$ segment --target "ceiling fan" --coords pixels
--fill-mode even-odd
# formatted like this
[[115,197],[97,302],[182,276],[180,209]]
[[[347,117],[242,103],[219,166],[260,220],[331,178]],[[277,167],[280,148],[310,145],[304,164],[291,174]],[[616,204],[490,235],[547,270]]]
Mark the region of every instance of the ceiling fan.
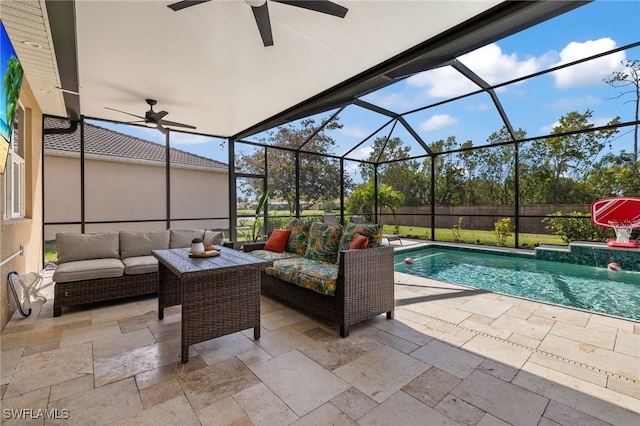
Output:
[[146,103],[150,106],[150,110],[145,112],[145,117],[109,107],[105,107],[105,109],[111,110],[129,115],[143,120],[139,121],[133,121],[130,123],[135,123],[139,122],[155,124],[158,130],[159,130],[164,134],[168,133],[164,126],[181,127],[191,129],[195,129],[197,127],[181,123],[165,120],[162,119],[169,113],[165,111],[161,111],[157,112],[153,110],[153,106],[157,104],[157,101],[153,99],[145,99]]
[[[306,9],[338,17],[344,18],[349,9],[327,0],[243,0],[250,5],[264,45],[266,47],[273,45],[273,40],[267,2],[274,2]],[[184,0],[168,5],[168,7],[177,12],[183,9],[203,3],[211,1],[212,0]]]

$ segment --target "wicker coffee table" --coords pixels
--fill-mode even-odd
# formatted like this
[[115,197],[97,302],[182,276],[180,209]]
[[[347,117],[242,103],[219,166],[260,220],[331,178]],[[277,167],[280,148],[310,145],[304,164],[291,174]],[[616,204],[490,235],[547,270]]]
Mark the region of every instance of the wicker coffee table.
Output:
[[181,359],[183,363],[188,361],[190,345],[253,327],[255,340],[260,338],[260,268],[272,262],[229,248],[216,246],[216,250],[220,251],[220,256],[203,258],[190,258],[188,248],[161,250],[153,250],[152,254],[159,260],[158,319],[163,320],[165,307],[181,305],[182,313],[182,330]]

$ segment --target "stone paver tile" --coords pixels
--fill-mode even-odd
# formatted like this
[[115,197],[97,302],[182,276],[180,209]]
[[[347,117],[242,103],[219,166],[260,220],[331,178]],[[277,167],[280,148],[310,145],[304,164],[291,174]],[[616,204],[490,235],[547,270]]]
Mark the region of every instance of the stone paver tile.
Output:
[[208,365],[211,365],[245,352],[252,350],[256,345],[242,333],[234,333],[212,339],[193,345],[194,348]]
[[508,339],[508,341],[521,345],[527,348],[534,349],[538,348],[542,340],[535,339],[528,336],[525,336],[518,333],[513,333]]
[[550,334],[544,339],[538,350],[547,352],[578,362],[613,373],[636,380],[640,379],[640,364],[637,357],[604,349],[599,347],[556,336]]
[[357,420],[366,414],[378,405],[375,401],[354,387],[353,386],[335,397],[329,401],[352,419]]
[[71,423],[79,425],[111,425],[134,416],[144,410],[133,378],[128,378],[108,385],[77,394],[68,396],[55,402],[55,406],[68,409],[69,419],[59,419],[46,422],[48,424],[56,424],[65,425]]
[[299,417],[263,383],[260,383],[237,393],[233,397],[234,399],[247,414],[253,423],[257,426],[283,425],[292,423]]
[[588,325],[590,328],[606,330],[607,329],[618,329],[630,332],[634,332],[634,322],[628,320],[601,315],[593,314],[590,319]]
[[640,420],[638,400],[619,393],[547,368],[528,361],[512,382],[513,384],[529,390],[543,396],[611,424],[624,425],[639,424]]
[[93,373],[91,349],[91,343],[82,343],[82,344],[22,357],[14,371],[4,397],[26,393],[32,390],[52,385]]
[[292,424],[294,426],[357,426],[357,424],[344,413],[339,410],[336,406],[330,403],[326,403],[321,406]]
[[403,391],[429,406],[434,407],[439,402],[454,388],[462,381],[460,379],[438,368],[432,367],[424,373],[402,388]]
[[104,338],[116,336],[121,336],[121,333],[119,325],[117,321],[112,321],[90,325],[85,327],[63,330],[60,342],[60,347],[63,347],[73,345],[80,343],[96,341]]
[[162,426],[172,426],[176,425],[185,426],[198,426],[201,424],[193,409],[184,394],[155,405],[125,420],[115,423],[115,425],[122,426],[155,425]]
[[640,335],[625,331],[621,331],[617,333],[614,351],[618,352],[623,353],[634,356],[640,359]]
[[467,351],[460,349],[454,347],[436,340],[434,340],[410,354],[412,356],[430,365],[434,366],[451,374],[459,378],[464,378],[469,374],[485,360],[481,357],[473,354]]
[[510,366],[499,361],[491,359],[485,359],[481,365],[477,369],[477,371],[481,371],[485,373],[505,381],[510,382],[517,373],[518,369]]
[[465,344],[462,349],[485,358],[497,360],[501,363],[514,368],[520,368],[526,361],[532,353],[531,349],[505,341],[498,340],[482,335],[478,335]]
[[23,355],[24,356],[35,354],[52,350],[58,349],[60,344],[60,339],[55,340],[50,340],[43,343],[25,346],[24,350]]
[[458,309],[493,318],[498,318],[514,306],[513,304],[502,301],[494,300],[490,300],[485,297],[479,296],[459,306]]
[[[609,376],[607,383],[607,388],[615,391],[632,397],[640,400],[640,385],[636,382],[615,376]],[[637,403],[640,404],[640,401]]]
[[51,386],[51,390],[49,398],[51,402],[70,396],[89,391],[94,389],[94,378],[92,374],[87,374],[87,375],[59,383]]
[[44,419],[31,419],[28,413],[20,410],[30,409],[33,410],[34,415],[38,410],[57,409],[60,416],[64,416],[63,409],[68,407],[60,406],[53,404],[48,404],[49,387],[42,387],[42,388],[12,397],[7,398],[2,400],[1,425],[43,425]]
[[401,391],[391,396],[358,421],[358,424],[363,426],[386,425],[419,425],[440,426],[457,425],[457,423],[428,406],[418,401],[405,393]]
[[518,333],[535,339],[542,340],[552,327],[547,324],[540,324],[533,321],[529,321],[506,315],[502,315],[490,324],[494,327],[510,331],[513,333]]
[[154,369],[137,374],[135,377],[138,389],[142,390],[147,388],[175,378],[181,377],[198,369],[208,366],[200,356],[192,356],[187,363],[183,363],[179,360],[173,363],[167,364]]
[[580,327],[570,324],[559,322],[552,327],[549,333],[555,335],[591,345],[597,346],[606,349],[613,350],[616,339],[615,333],[600,331],[592,328]]
[[384,347],[367,354],[346,365],[334,370],[335,374],[361,391],[379,403],[385,400],[428,369],[428,365],[417,359],[388,347]]
[[234,358],[223,361],[191,372],[177,379],[180,385],[191,404],[201,418],[199,409],[200,410],[222,399],[235,395],[235,394],[260,383],[259,379],[240,361]]
[[[485,413],[481,420],[478,422],[476,426],[511,426],[510,424],[488,413]],[[541,426],[543,425],[538,425]]]
[[324,342],[318,342],[311,347],[299,349],[302,353],[328,370],[333,370],[349,363],[366,353],[366,351],[358,346],[353,344],[346,339],[341,339]]
[[548,403],[548,399],[535,393],[499,379],[479,371],[475,371],[462,381],[462,383],[453,390],[452,394],[506,422],[525,426],[529,425],[536,426],[542,415]]
[[[349,388],[349,383],[339,377],[339,374],[334,375],[298,351],[293,351],[262,362],[250,364],[249,368],[273,392],[300,417],[305,415]],[[367,356],[366,355],[353,362],[357,362]]]
[[607,374],[600,370],[585,367],[584,365],[577,363],[568,361],[558,357],[540,353],[534,353],[529,359],[529,361],[548,368],[574,377],[583,380],[605,387],[607,383]]
[[150,311],[144,314],[132,316],[118,320],[119,324],[122,333],[125,334],[137,330],[147,328],[147,322],[157,320],[158,316],[157,311]]
[[543,304],[535,311],[534,316],[567,323],[583,327],[587,325],[591,316],[591,314],[585,312],[563,308],[564,307]]
[[607,426],[607,423],[588,415],[583,412],[551,400],[546,409],[543,417],[550,419],[558,424],[565,425],[598,426]]
[[153,406],[172,399],[179,396],[183,396],[184,394],[176,379],[172,379],[139,391],[139,393],[145,410]]
[[526,320],[538,309],[539,305],[515,305],[504,314],[513,317],[519,318],[525,320]]
[[297,323],[308,319],[308,317],[299,311],[287,307],[267,313],[261,315],[261,326],[271,331]]
[[498,328],[491,325],[487,325],[480,323],[475,322],[468,319],[459,324],[460,326],[477,332],[486,334],[505,340],[512,334],[512,331]]
[[438,341],[449,344],[456,347],[460,347],[462,346],[478,334],[478,332],[464,328],[458,327],[451,327],[450,331],[442,333],[437,339]]
[[223,426],[241,424],[245,421],[248,425],[252,423],[249,418],[232,396],[229,396],[214,403],[195,411],[195,412],[203,426]]
[[93,343],[93,351],[94,359],[103,358],[115,355],[122,352],[141,347],[152,345],[156,342],[152,334],[149,329],[145,327],[144,329],[135,330],[125,334],[118,334],[106,336],[96,340]]
[[409,309],[436,319],[438,319],[455,324],[459,324],[473,314],[471,312],[454,309],[450,307],[435,303],[418,303],[420,304],[411,305]]
[[543,416],[538,424],[538,426],[564,426],[551,420]]
[[485,412],[479,409],[461,399],[449,394],[435,406],[436,411],[455,421],[459,424],[472,426],[477,424],[482,418]]
[[432,339],[432,337],[424,334],[414,327],[411,326],[402,321],[396,320],[387,320],[385,315],[379,315],[368,321],[369,324],[388,333],[418,346],[422,346]]
[[12,376],[13,372],[17,366],[21,358],[24,348],[14,348],[16,349],[2,350],[0,353],[0,384],[4,385],[9,383]]
[[472,314],[468,319],[472,321],[487,325],[488,325],[495,321],[496,319],[497,318],[482,315],[480,314]]
[[365,336],[373,340],[386,345],[401,352],[406,354],[410,353],[419,347],[420,345],[404,339],[383,330],[373,327],[372,327],[364,333],[364,337]]

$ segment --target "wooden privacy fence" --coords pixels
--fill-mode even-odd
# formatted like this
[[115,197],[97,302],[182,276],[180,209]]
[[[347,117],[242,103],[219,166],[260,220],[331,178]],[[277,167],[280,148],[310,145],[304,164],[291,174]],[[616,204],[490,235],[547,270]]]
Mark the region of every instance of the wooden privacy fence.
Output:
[[[488,206],[436,206],[435,211],[435,228],[449,228],[458,223],[459,217],[462,217],[462,229],[493,230],[495,222],[504,217],[510,217],[514,225],[514,206]],[[520,232],[533,233],[552,233],[543,225],[542,220],[546,215],[560,211],[567,214],[574,212],[589,213],[589,205],[578,204],[562,205],[544,204],[546,205],[526,206],[520,206]],[[385,224],[390,225],[425,227],[431,227],[431,206],[412,206],[399,208],[394,216],[389,208],[383,209],[380,221]]]

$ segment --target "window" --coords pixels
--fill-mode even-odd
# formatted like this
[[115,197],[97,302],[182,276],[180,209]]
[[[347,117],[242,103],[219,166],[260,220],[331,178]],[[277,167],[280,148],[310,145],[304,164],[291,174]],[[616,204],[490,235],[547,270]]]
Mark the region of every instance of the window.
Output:
[[20,105],[15,119],[13,136],[9,148],[4,180],[5,184],[5,207],[4,211],[5,219],[21,218],[25,216],[25,145],[24,137],[25,133],[25,112],[22,106]]

